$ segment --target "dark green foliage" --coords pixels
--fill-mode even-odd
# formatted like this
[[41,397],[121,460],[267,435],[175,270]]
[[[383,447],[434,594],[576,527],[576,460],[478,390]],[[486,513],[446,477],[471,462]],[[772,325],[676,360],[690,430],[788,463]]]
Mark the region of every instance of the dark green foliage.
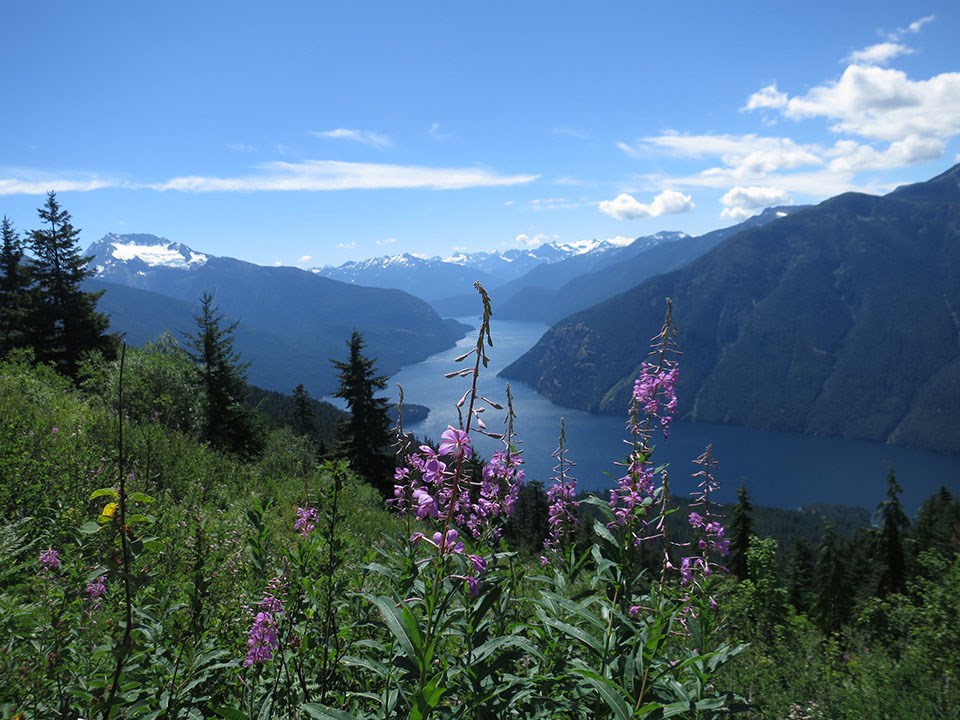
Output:
[[0,229],[2,236],[2,249],[0,249],[0,288],[0,357],[4,356],[13,348],[24,347],[26,343],[25,326],[31,301],[29,270],[23,260],[24,256],[22,243],[9,219],[4,215]]
[[887,496],[878,509],[880,528],[876,538],[876,557],[880,570],[880,575],[877,588],[877,595],[882,596],[892,593],[902,593],[906,587],[907,571],[904,545],[909,528],[909,521],[899,499],[902,490],[896,480],[892,467],[888,472],[887,485]]
[[923,503],[917,515],[915,537],[920,551],[931,550],[949,558],[955,553],[960,552],[960,500],[954,498],[946,487],[941,486],[937,493]]
[[363,350],[365,343],[362,335],[354,329],[348,344],[349,352],[347,361],[331,360],[338,373],[339,387],[334,395],[346,401],[350,414],[349,419],[341,425],[339,436],[340,449],[349,461],[352,469],[378,489],[386,497],[392,494],[391,462],[389,450],[391,439],[387,400],[376,396],[376,391],[386,388],[386,377],[375,374],[375,360],[364,355]]
[[42,227],[30,233],[30,247],[34,260],[31,270],[32,296],[26,320],[27,339],[38,361],[53,363],[60,372],[72,378],[77,377],[80,360],[84,354],[97,351],[109,357],[116,355],[117,339],[108,335],[109,319],[97,310],[98,293],[83,292],[81,285],[93,272],[86,266],[90,258],[82,256],[78,244],[79,230],[73,227],[70,214],[59,206],[55,193],[51,191],[44,206],[38,209]]
[[504,538],[511,548],[521,550],[530,555],[539,556],[543,549],[543,544],[548,532],[548,505],[547,496],[542,483],[538,481],[524,483],[521,488],[516,502],[514,515],[507,522],[504,533]]
[[749,573],[748,556],[752,533],[752,513],[753,507],[750,502],[746,485],[741,485],[738,490],[738,503],[734,506],[728,530],[730,541],[730,555],[728,568],[738,579],[743,580],[747,578]]
[[814,567],[815,561],[813,549],[809,541],[804,538],[799,538],[793,545],[788,556],[786,567],[786,575],[787,599],[798,613],[810,614],[813,609]]
[[204,402],[204,437],[213,447],[245,456],[255,455],[260,441],[257,437],[253,413],[246,403],[246,374],[247,364],[242,362],[233,345],[236,322],[223,327],[223,316],[213,304],[213,295],[205,292],[201,297],[200,313],[195,317],[197,329],[195,334],[188,336],[190,355],[199,372]]
[[312,403],[312,399],[302,383],[293,390],[293,425],[296,433],[302,435],[314,435],[316,432]]
[[815,588],[814,607],[815,616],[822,630],[827,633],[838,633],[849,617],[851,608],[851,587],[844,557],[843,549],[832,525],[827,525],[818,549],[814,573]]

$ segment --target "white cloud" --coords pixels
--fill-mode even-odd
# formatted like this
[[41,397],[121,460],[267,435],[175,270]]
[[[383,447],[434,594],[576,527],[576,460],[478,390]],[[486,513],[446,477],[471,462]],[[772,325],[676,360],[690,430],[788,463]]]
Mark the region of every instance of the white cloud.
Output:
[[397,241],[395,237],[390,237],[385,239],[379,239],[375,241],[375,244],[379,246],[387,245],[396,243]]
[[692,211],[695,207],[691,197],[675,190],[665,190],[655,197],[651,203],[642,203],[632,196],[626,193],[622,193],[612,200],[602,201],[598,204],[601,212],[617,220],[637,219]]
[[9,195],[46,195],[49,191],[60,192],[88,192],[103,189],[133,187],[129,182],[108,178],[103,178],[96,175],[81,175],[74,173],[65,173],[61,174],[35,171],[21,168],[0,168],[0,196]]
[[909,33],[917,33],[921,30],[923,26],[931,22],[935,19],[935,15],[929,15],[909,24],[910,25],[906,28],[898,30],[900,34]]
[[441,168],[333,161],[312,160],[297,163],[271,162],[258,166],[263,171],[260,175],[226,178],[194,176],[181,177],[149,186],[160,191],[210,192],[299,191],[330,191],[337,190],[414,188],[447,190],[477,187],[506,186],[529,183],[537,179],[537,175],[502,175],[480,168]]
[[850,64],[881,65],[885,64],[894,58],[900,55],[912,54],[914,51],[910,48],[897,42],[886,42],[869,46],[863,49],[852,52],[846,59]]
[[337,248],[344,249],[356,249],[356,242],[350,241],[352,242],[340,243],[337,244]]
[[429,129],[428,133],[431,138],[439,142],[448,142],[456,137],[455,133],[442,131],[440,123],[434,122]]
[[307,131],[312,135],[319,138],[342,139],[378,147],[386,147],[392,145],[389,137],[380,133],[365,130],[340,128],[323,131]]
[[524,247],[538,247],[549,240],[549,237],[543,233],[538,233],[531,237],[525,233],[517,234],[514,243]]
[[572,209],[580,206],[580,201],[564,198],[540,198],[529,201],[531,206],[534,210],[545,210]]
[[781,188],[766,186],[736,186],[723,195],[720,200],[726,207],[721,213],[721,217],[742,221],[767,207],[787,204],[790,200],[788,193]]
[[307,254],[302,256],[298,259],[299,264],[300,263],[306,263],[311,262],[313,258],[312,255]]
[[772,84],[762,88],[758,91],[750,96],[746,104],[741,110],[772,109],[779,109],[786,105],[788,100],[788,96],[778,90],[776,84]]

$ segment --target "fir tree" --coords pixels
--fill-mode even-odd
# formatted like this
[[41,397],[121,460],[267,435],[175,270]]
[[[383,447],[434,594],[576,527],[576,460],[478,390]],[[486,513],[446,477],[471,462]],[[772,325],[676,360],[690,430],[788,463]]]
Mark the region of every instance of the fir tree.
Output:
[[884,596],[890,593],[903,593],[906,587],[906,561],[904,549],[904,541],[909,529],[909,522],[899,498],[902,490],[896,480],[892,467],[888,472],[887,485],[887,496],[877,509],[882,524],[876,539],[876,554],[880,570],[880,575],[877,588],[877,596]]
[[798,613],[808,614],[813,608],[812,596],[814,585],[814,555],[812,547],[806,538],[800,537],[795,541],[788,558],[786,571],[788,599]]
[[747,490],[745,485],[741,485],[738,490],[738,501],[734,508],[730,525],[730,556],[729,569],[738,579],[743,580],[747,578],[749,573],[748,562],[748,553],[752,531],[752,513],[753,507],[749,499]]
[[223,327],[223,316],[213,304],[213,295],[205,291],[201,297],[201,307],[196,319],[197,333],[187,337],[187,344],[191,351],[190,356],[199,370],[204,397],[205,438],[213,447],[247,456],[255,454],[258,448],[253,416],[250,408],[245,404],[246,392],[246,370],[249,364],[241,361],[233,346],[237,321]]
[[946,557],[952,557],[954,553],[960,552],[960,501],[956,500],[945,486],[941,486],[938,491],[924,502],[917,514],[915,535],[919,551],[933,550]]
[[316,436],[316,428],[314,420],[313,403],[309,393],[305,388],[303,384],[299,384],[293,391],[293,426],[294,430],[297,434],[312,437]]
[[59,206],[55,193],[50,191],[45,206],[37,210],[43,226],[30,234],[30,246],[34,259],[32,271],[34,297],[26,326],[37,360],[53,362],[61,373],[76,378],[79,360],[86,352],[99,351],[108,357],[114,357],[117,347],[117,337],[107,335],[109,318],[96,310],[96,303],[103,292],[90,293],[82,290],[82,282],[94,273],[88,266],[90,258],[82,256],[79,247],[79,229],[73,227],[70,214]]
[[0,357],[5,356],[10,350],[26,345],[25,327],[30,304],[30,278],[27,266],[23,262],[24,253],[22,243],[10,220],[5,216],[0,224],[0,234],[2,234],[2,248],[0,248],[0,298]]
[[386,388],[386,377],[376,375],[374,369],[375,361],[363,355],[364,340],[358,331],[354,330],[348,343],[349,353],[347,361],[331,360],[338,372],[339,387],[333,396],[345,399],[351,417],[339,427],[338,438],[341,451],[350,462],[352,469],[387,496],[393,492],[390,477],[390,458],[387,452],[390,444],[390,421],[386,399],[376,397],[375,392]]
[[839,632],[849,615],[850,607],[850,589],[844,562],[836,532],[831,524],[827,524],[817,551],[817,558],[814,573],[815,587],[814,612],[821,629],[829,633]]

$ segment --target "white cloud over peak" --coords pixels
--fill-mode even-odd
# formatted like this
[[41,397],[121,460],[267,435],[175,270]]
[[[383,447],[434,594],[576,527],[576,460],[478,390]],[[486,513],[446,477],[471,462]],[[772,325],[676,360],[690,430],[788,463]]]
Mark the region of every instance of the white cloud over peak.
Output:
[[688,212],[693,210],[695,206],[690,196],[675,190],[665,190],[658,195],[649,203],[642,203],[630,194],[622,193],[612,200],[601,201],[598,205],[600,212],[618,220],[636,219]]
[[389,137],[383,134],[371,131],[355,129],[340,128],[323,131],[307,131],[312,135],[319,138],[342,139],[378,147],[384,147],[392,145]]
[[515,239],[515,244],[524,247],[528,247],[535,248],[549,241],[549,236],[543,233],[538,233],[532,236],[532,237],[524,233],[519,233]]
[[396,237],[388,237],[390,238],[376,240],[375,243],[378,246],[393,244],[397,242]]
[[790,200],[788,193],[781,188],[766,186],[736,186],[723,195],[720,200],[722,204],[726,206],[721,213],[721,217],[741,221],[747,219],[767,207],[787,204]]

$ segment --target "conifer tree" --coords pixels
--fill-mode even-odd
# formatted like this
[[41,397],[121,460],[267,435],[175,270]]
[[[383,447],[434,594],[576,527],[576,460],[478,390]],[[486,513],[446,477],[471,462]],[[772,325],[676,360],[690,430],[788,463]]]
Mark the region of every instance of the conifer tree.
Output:
[[814,600],[814,612],[821,629],[829,633],[839,632],[849,615],[850,607],[850,589],[837,535],[832,525],[827,523],[817,553],[817,558],[814,573],[816,590]]
[[917,515],[915,537],[920,551],[932,550],[950,558],[955,553],[960,551],[960,501],[956,500],[945,486],[941,486],[938,491],[923,503]]
[[788,558],[786,571],[788,599],[798,613],[808,614],[812,609],[812,598],[814,586],[814,555],[812,547],[806,538],[800,537],[795,542]]
[[53,362],[61,373],[76,378],[80,358],[89,351],[101,351],[107,358],[115,355],[118,343],[116,337],[108,335],[109,318],[97,310],[96,303],[103,292],[83,292],[81,284],[94,273],[88,266],[90,258],[82,256],[79,247],[79,229],[73,227],[70,214],[59,206],[55,193],[50,191],[45,206],[38,209],[42,227],[30,233],[30,246],[34,259],[32,274],[34,294],[26,329],[38,360]]
[[0,248],[0,287],[0,357],[5,356],[10,350],[26,345],[25,327],[30,306],[30,281],[28,269],[23,260],[24,253],[22,243],[8,217],[4,216],[0,225],[0,235],[2,235],[2,248]]
[[738,501],[734,508],[730,525],[730,556],[729,569],[738,579],[743,580],[747,578],[749,573],[748,562],[748,553],[752,531],[752,511],[753,507],[749,499],[746,485],[741,485],[738,490]]
[[239,355],[234,349],[234,335],[238,322],[223,327],[223,316],[213,304],[213,295],[205,291],[201,297],[200,313],[195,317],[197,333],[186,338],[190,356],[199,370],[205,403],[205,438],[213,447],[247,456],[256,454],[258,441],[252,411],[245,403],[246,393],[246,371],[249,365],[241,361]]
[[375,361],[363,355],[364,341],[359,331],[354,330],[348,343],[349,353],[347,361],[331,360],[338,372],[339,387],[333,396],[345,399],[351,418],[340,426],[338,434],[341,451],[350,462],[352,469],[387,496],[391,495],[390,458],[388,452],[390,441],[390,421],[386,399],[376,397],[375,392],[386,388],[386,377],[376,375],[374,368]]
[[316,436],[316,429],[312,404],[312,399],[302,383],[293,390],[293,423],[294,429],[297,434],[312,437]]
[[881,523],[881,527],[876,539],[876,552],[880,573],[877,589],[877,596],[884,596],[890,593],[903,593],[906,587],[906,561],[904,547],[904,541],[909,529],[909,521],[898,497],[902,492],[892,468],[888,471],[887,486],[887,495],[878,508]]

